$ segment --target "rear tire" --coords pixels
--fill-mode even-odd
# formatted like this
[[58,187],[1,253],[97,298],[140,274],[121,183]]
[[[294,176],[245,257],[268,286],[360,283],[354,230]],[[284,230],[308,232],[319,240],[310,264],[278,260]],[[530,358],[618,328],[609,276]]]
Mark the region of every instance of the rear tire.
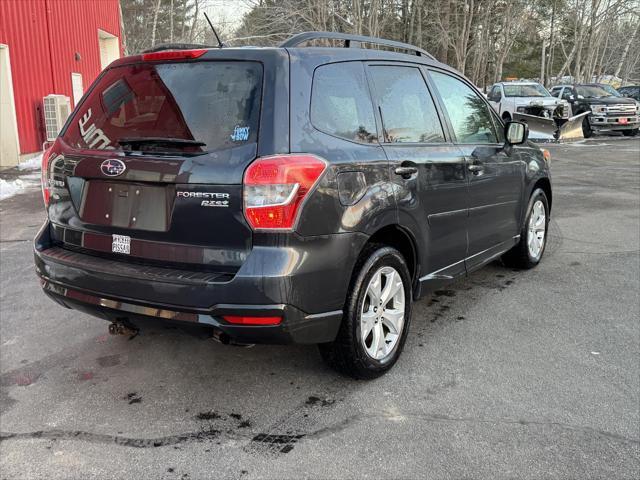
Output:
[[408,268],[402,255],[395,249],[387,246],[374,244],[367,247],[361,256],[356,267],[345,306],[343,319],[337,338],[332,342],[318,345],[322,358],[335,370],[357,379],[374,379],[384,374],[393,367],[401,353],[408,333],[411,315],[411,280]]
[[622,131],[622,132],[624,136],[637,136],[639,132],[639,129],[635,128],[637,129],[625,130]]
[[[542,189],[538,188],[532,194],[527,209],[527,214],[521,230],[519,242],[510,250],[502,256],[502,260],[505,265],[509,267],[524,269],[529,269],[535,267],[541,260],[547,243],[549,218],[549,204],[546,195]],[[542,212],[543,217],[539,216]]]

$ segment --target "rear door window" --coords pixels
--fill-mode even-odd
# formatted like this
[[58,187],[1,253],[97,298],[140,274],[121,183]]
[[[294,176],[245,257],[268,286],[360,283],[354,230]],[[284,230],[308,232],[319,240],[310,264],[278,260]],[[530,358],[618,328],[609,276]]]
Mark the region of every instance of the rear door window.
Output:
[[440,143],[445,142],[443,130],[435,106],[419,69],[414,67],[396,66],[371,66],[370,71],[374,86],[376,103],[380,107],[384,130],[385,142],[390,143]]
[[430,74],[443,102],[456,137],[457,143],[468,144],[491,144],[498,143],[498,139],[490,108],[486,101],[471,88],[460,80],[450,75],[430,70]]
[[[159,64],[143,63],[112,68],[103,75],[77,111],[62,136],[64,141],[72,147],[81,149],[148,150],[174,150],[200,152],[222,149],[257,141],[262,87],[262,67],[260,63],[228,61]],[[162,144],[162,139],[171,141]]]
[[329,64],[318,67],[314,73],[312,90],[311,109],[311,121],[315,128],[325,133],[351,141],[363,143],[373,143],[377,141],[377,134],[374,113],[364,71],[363,65],[359,62],[348,62],[344,63]]

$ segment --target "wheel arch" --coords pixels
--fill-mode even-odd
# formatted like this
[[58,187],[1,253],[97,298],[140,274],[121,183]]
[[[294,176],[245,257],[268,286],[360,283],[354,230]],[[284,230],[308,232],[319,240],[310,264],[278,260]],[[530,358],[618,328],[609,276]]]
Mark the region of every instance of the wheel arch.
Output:
[[407,264],[412,281],[412,289],[415,295],[417,286],[419,286],[418,278],[418,274],[420,270],[420,261],[417,247],[417,243],[410,231],[397,224],[390,224],[380,228],[371,235],[359,253],[359,257],[371,244],[380,244],[395,248],[402,254]]
[[548,202],[549,209],[549,213],[551,212],[552,204],[552,192],[550,180],[546,176],[537,180],[533,186],[531,193],[532,195],[535,190],[539,188],[543,190],[547,198]]

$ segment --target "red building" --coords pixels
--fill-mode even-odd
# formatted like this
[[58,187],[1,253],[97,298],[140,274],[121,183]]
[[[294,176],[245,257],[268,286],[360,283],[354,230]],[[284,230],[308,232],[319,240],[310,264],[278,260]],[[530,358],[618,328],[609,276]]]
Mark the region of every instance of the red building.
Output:
[[42,144],[46,140],[43,116],[43,97],[52,94],[64,95],[69,98],[72,109],[102,69],[122,55],[120,0],[0,0],[0,167],[15,165],[22,158],[42,150]]

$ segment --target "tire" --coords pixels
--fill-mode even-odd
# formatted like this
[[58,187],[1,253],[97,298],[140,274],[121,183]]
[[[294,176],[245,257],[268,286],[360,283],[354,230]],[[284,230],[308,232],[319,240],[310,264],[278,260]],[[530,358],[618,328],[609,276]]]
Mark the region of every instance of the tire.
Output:
[[588,119],[588,116],[585,116],[582,123],[582,129],[584,138],[591,138],[593,135],[593,131],[591,128],[590,123]]
[[[538,188],[531,195],[527,208],[527,214],[521,230],[519,242],[510,250],[502,256],[502,260],[505,265],[509,267],[524,269],[529,269],[538,265],[542,258],[547,242],[548,235],[549,213],[549,204],[546,195],[542,189]],[[544,228],[542,241],[537,254],[535,254],[535,248],[529,248],[530,235],[534,235],[539,239],[537,228],[534,232],[530,232],[530,224],[533,215],[534,217],[534,223],[540,206],[544,207]],[[539,223],[537,227],[542,227]],[[534,245],[538,243],[534,241]],[[534,206],[536,210],[534,213]]]
[[[335,341],[318,345],[322,358],[333,368],[339,372],[357,379],[374,379],[384,374],[391,369],[400,356],[408,333],[411,315],[411,279],[407,265],[403,257],[396,249],[384,245],[374,244],[365,248],[357,264],[345,305],[342,323]],[[376,307],[368,288],[380,272],[382,295],[385,291],[384,286],[390,285],[398,276],[402,283],[395,296],[388,299],[387,308]],[[389,321],[383,313],[372,313],[377,308],[388,313],[392,310],[399,326],[399,334],[394,335],[389,326]],[[369,323],[372,327],[368,336],[362,340],[363,313],[368,313]],[[384,342],[374,345],[376,331],[381,333],[376,336]],[[371,351],[377,351],[381,358],[372,357]],[[401,303],[405,312],[398,312]],[[379,319],[376,315],[383,315]]]
[[632,129],[630,130],[623,130],[622,132],[624,136],[637,136],[639,132],[639,129]]

